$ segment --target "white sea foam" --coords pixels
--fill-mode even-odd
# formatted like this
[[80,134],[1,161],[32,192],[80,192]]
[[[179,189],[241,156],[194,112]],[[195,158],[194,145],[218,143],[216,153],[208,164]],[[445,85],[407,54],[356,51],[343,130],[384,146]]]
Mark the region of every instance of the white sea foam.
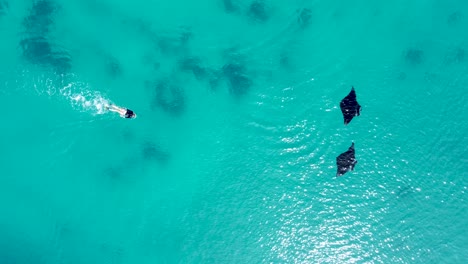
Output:
[[107,112],[105,106],[109,105],[110,101],[102,96],[99,92],[92,92],[87,90],[69,95],[66,95],[70,101],[73,107],[82,111],[90,112],[94,114],[103,114]]
[[55,80],[48,79],[34,83],[35,88],[38,93],[42,95],[45,91],[50,96],[54,97],[59,96],[66,99],[74,109],[84,112],[88,112],[95,115],[98,114],[103,114],[107,112],[105,105],[106,106],[111,104],[111,101],[99,92],[94,90],[90,85],[84,82],[76,81],[73,75],[66,76],[61,76]]

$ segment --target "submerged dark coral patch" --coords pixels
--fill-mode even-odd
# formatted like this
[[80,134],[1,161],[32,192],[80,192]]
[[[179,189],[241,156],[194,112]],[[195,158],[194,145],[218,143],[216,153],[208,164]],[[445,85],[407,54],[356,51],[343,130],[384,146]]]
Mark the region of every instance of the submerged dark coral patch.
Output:
[[23,25],[29,34],[44,34],[48,33],[53,22],[52,16],[55,11],[58,7],[56,4],[51,1],[47,0],[38,0],[40,1],[35,1],[31,9],[28,16],[23,19]]
[[400,72],[399,74],[398,72],[397,79],[401,81],[408,79],[407,78],[407,77],[406,73],[402,72]]
[[293,65],[292,59],[291,59],[290,55],[286,52],[281,52],[280,56],[279,57],[279,65],[284,68],[287,69],[292,69]]
[[70,71],[72,67],[71,59],[68,53],[62,52],[55,52],[52,58],[50,59],[49,64],[56,73],[63,74]]
[[48,0],[37,0],[39,1],[35,1],[32,10],[33,14],[37,16],[48,16],[52,14],[57,8],[57,7],[52,1]]
[[410,186],[406,184],[402,186],[398,186],[397,188],[398,189],[393,192],[397,198],[401,198],[405,199],[406,198],[410,198],[412,194],[414,194],[413,188]]
[[113,78],[114,78],[118,77],[122,75],[122,68],[119,62],[116,58],[112,57],[108,57],[106,61],[106,70],[109,75]]
[[65,73],[71,69],[71,59],[67,52],[61,51],[54,51],[51,44],[46,38],[42,37],[33,37],[31,38],[27,38],[20,41],[20,46],[22,50],[24,58],[30,62],[37,65],[50,67],[58,73]]
[[5,0],[0,0],[0,10],[5,10],[9,8],[9,3]]
[[454,61],[458,63],[463,62],[465,60],[466,54],[465,50],[461,48],[457,48],[454,53]]
[[109,167],[105,169],[104,168],[103,174],[105,178],[112,180],[117,180],[122,178],[122,171],[120,168],[116,167]]
[[143,143],[142,154],[144,160],[151,161],[156,161],[160,163],[167,163],[168,159],[170,158],[168,153],[164,151],[160,147],[153,143],[148,141],[147,141]]
[[461,12],[457,11],[456,11],[452,13],[447,17],[447,23],[451,26],[457,25],[463,18],[463,14]]
[[248,14],[253,20],[260,22],[266,22],[270,17],[270,15],[264,2],[260,0],[256,0],[251,3],[249,7]]
[[312,10],[308,8],[304,8],[300,10],[298,18],[298,22],[300,26],[300,27],[304,29],[304,28],[308,27],[311,21],[312,15]]
[[422,50],[414,48],[409,48],[405,53],[404,58],[406,62],[412,65],[417,65],[421,64],[424,60],[424,53]]
[[193,38],[193,33],[187,28],[183,27],[180,31],[172,32],[170,34],[162,35],[155,36],[155,40],[158,47],[163,54],[178,54],[176,55],[182,54],[187,52],[188,46],[189,41]]
[[6,1],[2,1],[0,0],[0,16],[5,14],[9,8],[9,3]]
[[66,51],[62,51],[57,45],[52,45],[47,36],[53,23],[52,14],[59,8],[54,2],[47,0],[38,0],[40,1],[35,1],[29,11],[29,15],[23,19],[23,25],[25,29],[25,37],[20,41],[19,45],[22,50],[23,57],[31,63],[41,66],[48,67],[58,73],[65,73],[71,69],[71,57]]
[[52,53],[52,49],[50,44],[45,38],[41,37],[31,38],[24,39],[20,41],[20,46],[22,49],[24,57],[30,61],[34,63],[41,64],[45,64],[49,62],[49,59]]
[[168,113],[174,116],[179,116],[184,113],[186,106],[184,90],[180,87],[171,83],[168,79],[164,79],[154,82],[148,82],[147,85],[151,89],[153,90],[154,95],[151,104],[151,108],[159,108]]
[[184,72],[189,72],[193,74],[195,78],[199,81],[207,81],[209,86],[211,90],[216,90],[219,85],[220,81],[223,77],[223,73],[218,70],[215,70],[204,66],[201,59],[197,57],[187,57],[179,61],[179,69]]
[[449,63],[462,63],[465,59],[466,55],[466,51],[463,48],[459,47],[448,52],[448,53],[446,56],[446,62]]
[[229,63],[223,66],[222,71],[224,76],[227,80],[229,85],[229,92],[236,97],[245,95],[250,89],[252,85],[252,81],[247,77],[246,70],[245,66],[239,63],[235,62],[233,63]]
[[208,71],[209,75],[208,82],[210,86],[211,90],[216,90],[219,86],[223,76],[221,72],[216,70],[210,70]]
[[180,70],[185,71],[189,71],[193,73],[195,77],[199,80],[205,79],[207,76],[207,71],[202,65],[201,59],[196,57],[188,57],[179,61],[179,66]]
[[235,2],[235,0],[222,0],[225,12],[228,13],[233,13],[238,12],[240,8],[239,7]]

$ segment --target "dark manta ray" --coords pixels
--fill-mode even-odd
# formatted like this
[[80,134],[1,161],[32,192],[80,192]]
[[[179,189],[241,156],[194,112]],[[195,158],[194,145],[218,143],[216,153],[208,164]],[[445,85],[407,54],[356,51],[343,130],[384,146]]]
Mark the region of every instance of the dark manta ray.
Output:
[[337,168],[337,172],[336,176],[338,177],[343,175],[347,172],[354,169],[355,164],[356,165],[357,161],[355,158],[354,141],[347,151],[341,154],[336,158]]
[[351,122],[351,121],[355,116],[359,116],[361,107],[358,103],[356,99],[356,94],[353,86],[350,92],[345,98],[341,100],[340,105],[341,110],[344,118],[344,124],[346,125]]

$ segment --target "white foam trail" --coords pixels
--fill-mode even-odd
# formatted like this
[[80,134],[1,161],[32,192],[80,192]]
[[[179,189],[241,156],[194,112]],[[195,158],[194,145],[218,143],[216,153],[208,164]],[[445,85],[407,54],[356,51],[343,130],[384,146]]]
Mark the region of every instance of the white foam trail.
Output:
[[107,112],[105,106],[110,105],[110,101],[97,92],[92,93],[87,91],[86,92],[76,93],[69,96],[68,97],[75,108],[78,108],[83,111],[91,112],[95,114],[103,114]]
[[105,114],[108,110],[104,107],[111,104],[111,101],[103,96],[100,92],[94,91],[91,90],[88,84],[80,82],[70,82],[59,89],[61,95],[68,99],[73,107],[78,110],[86,112],[90,112],[93,114]]
[[20,78],[13,77],[13,80],[9,80],[7,75],[3,76],[3,72],[0,79],[4,81],[5,86],[4,89],[0,89],[3,93],[11,92],[12,90],[30,92],[34,91],[38,96],[47,95],[52,98],[59,98],[67,100],[74,109],[83,112],[87,112],[96,115],[100,115],[109,111],[104,106],[112,104],[112,101],[108,99],[105,95],[97,91],[94,91],[88,83],[77,81],[78,77],[73,74],[59,75],[52,75],[36,74],[32,72],[22,70],[20,74]]

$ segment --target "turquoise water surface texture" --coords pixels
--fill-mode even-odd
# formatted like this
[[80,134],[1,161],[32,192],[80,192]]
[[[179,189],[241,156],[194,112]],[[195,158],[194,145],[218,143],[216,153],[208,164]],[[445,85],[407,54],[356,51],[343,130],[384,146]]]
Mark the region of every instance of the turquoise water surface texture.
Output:
[[[468,263],[468,32],[468,1],[457,0],[332,1],[267,0],[0,0],[0,100],[2,112],[0,139],[0,264],[95,264],[214,263]],[[362,113],[345,126],[339,103],[354,86]],[[336,157],[347,150],[354,141],[356,164],[354,169],[337,178]],[[104,107],[110,103],[135,110],[137,119],[124,119]]]

